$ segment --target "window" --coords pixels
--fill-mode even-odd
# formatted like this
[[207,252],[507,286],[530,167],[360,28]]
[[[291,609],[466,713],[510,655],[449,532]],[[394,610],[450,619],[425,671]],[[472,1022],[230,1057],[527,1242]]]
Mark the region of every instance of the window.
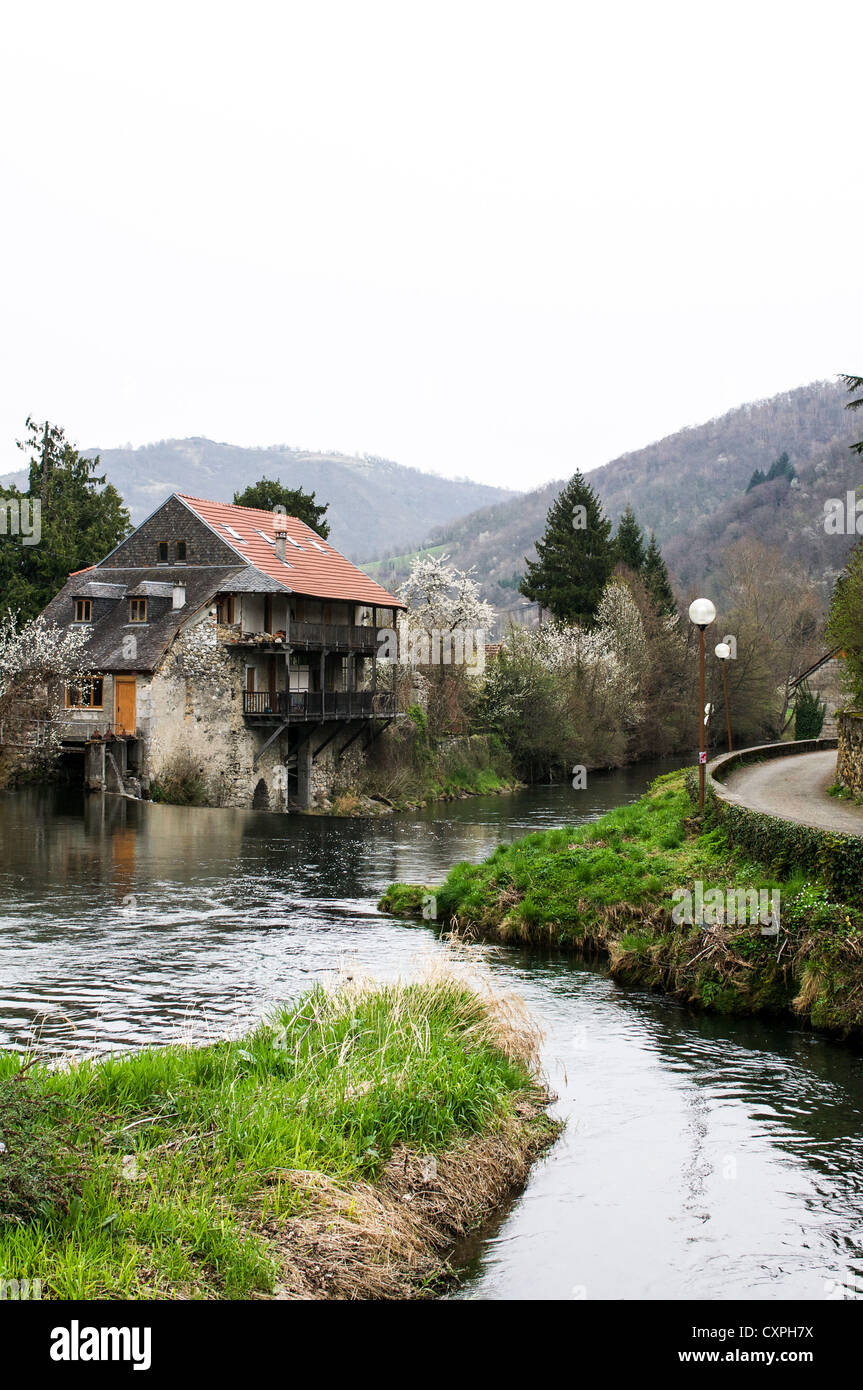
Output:
[[157,546],[158,560],[158,564],[167,564],[169,557],[169,546],[167,541],[160,541]]
[[103,678],[94,678],[72,685],[67,684],[65,688],[65,702],[67,708],[103,709]]
[[88,623],[91,622],[92,608],[92,601],[89,599],[75,599],[74,603],[75,613],[74,622]]
[[146,598],[130,598],[130,622],[135,623],[145,623],[147,620],[147,602]]
[[176,543],[176,561],[179,563],[185,563],[187,559],[187,544],[185,540],[178,540]]

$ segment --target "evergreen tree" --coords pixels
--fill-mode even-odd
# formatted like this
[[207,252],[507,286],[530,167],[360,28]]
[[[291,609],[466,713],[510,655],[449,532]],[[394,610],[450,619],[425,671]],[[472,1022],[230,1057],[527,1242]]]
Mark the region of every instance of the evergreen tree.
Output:
[[789,456],[787,452],[783,452],[771,466],[766,476],[766,481],[772,481],[779,477],[786,477],[789,482],[795,477],[795,471],[790,462]]
[[271,511],[277,506],[284,506],[287,514],[299,518],[322,538],[328,538],[330,528],[324,517],[329,504],[315,504],[316,492],[307,493],[302,489],[290,489],[277,480],[271,480],[264,477],[241,492],[234,494],[233,504],[248,507]]
[[[849,393],[863,392],[863,376],[843,374],[842,379]],[[845,408],[849,410],[855,411],[863,407],[863,395],[859,395],[856,399],[849,401]],[[863,440],[850,445],[853,451],[863,454]]]
[[754,471],[746,490],[747,494],[756,487],[765,482],[773,481],[780,477],[786,478],[789,484],[796,474],[787,452],[783,452],[771,465],[766,474],[760,467]]
[[555,618],[567,622],[592,623],[615,560],[615,551],[610,537],[611,523],[605,518],[597,495],[580,472],[576,473],[548,510],[543,538],[536,542],[538,561],[526,560],[527,571],[520,585],[520,592],[530,600],[548,609]]
[[614,542],[616,561],[625,565],[636,574],[641,573],[645,560],[644,534],[639,526],[632,506],[628,503],[621,517]]
[[132,529],[129,515],[117,490],[96,472],[100,458],[86,459],[66,440],[63,429],[46,421],[40,424],[27,417],[25,439],[17,442],[21,449],[30,453],[28,493],[12,488],[7,489],[0,504],[25,500],[27,507],[39,502],[39,534],[33,544],[33,535],[5,534],[0,542],[0,588],[2,611],[18,612],[23,622],[37,615],[65,584],[70,573],[102,560]]
[[826,706],[817,693],[813,692],[806,681],[803,681],[797,690],[795,702],[795,738],[799,740],[820,738],[826,714]]
[[646,552],[642,572],[642,578],[647,589],[661,613],[670,614],[677,612],[677,606],[666,565],[654,534],[651,532],[651,539]]

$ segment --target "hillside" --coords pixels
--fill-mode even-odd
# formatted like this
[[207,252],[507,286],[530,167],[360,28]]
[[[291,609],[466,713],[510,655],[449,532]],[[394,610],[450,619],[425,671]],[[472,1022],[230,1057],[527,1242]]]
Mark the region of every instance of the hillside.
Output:
[[[643,527],[656,532],[674,577],[683,592],[710,575],[723,546],[750,534],[797,554],[826,595],[853,539],[826,535],[823,526],[823,501],[858,485],[863,464],[847,445],[860,434],[860,424],[844,408],[847,396],[841,385],[818,382],[767,400],[744,405],[702,425],[686,429],[592,471],[588,476],[614,522],[630,501]],[[430,531],[425,544],[443,547],[453,563],[465,569],[475,564],[485,594],[501,613],[525,613],[526,604],[513,585],[544,528],[546,513],[564,480],[559,480],[513,500],[482,507],[470,515]],[[745,493],[754,470],[766,470],[782,452],[787,452],[798,476],[792,487],[785,479],[763,484]],[[401,579],[407,561],[382,561],[375,569],[380,582],[391,584]]]
[[[232,501],[234,493],[265,475],[317,493],[317,500],[328,502],[332,543],[355,562],[371,555],[412,548],[421,543],[430,529],[489,503],[516,496],[513,491],[462,480],[441,477],[380,458],[308,452],[284,446],[245,448],[199,438],[168,440],[136,448],[85,450],[90,457],[99,452],[102,470],[119,491],[137,525],[173,490],[217,501]],[[0,483],[16,482],[26,488],[27,474],[8,474]]]

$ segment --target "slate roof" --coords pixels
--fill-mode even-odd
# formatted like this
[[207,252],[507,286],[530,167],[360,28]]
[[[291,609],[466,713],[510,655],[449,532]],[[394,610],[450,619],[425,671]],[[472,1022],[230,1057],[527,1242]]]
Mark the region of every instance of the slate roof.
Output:
[[198,518],[204,522],[245,561],[298,594],[392,608],[405,608],[404,602],[389,593],[349,561],[297,517],[285,517],[287,533],[286,562],[279,561],[274,548],[273,512],[223,503],[212,502],[182,494],[175,494]]
[[[96,608],[87,650],[94,671],[115,672],[147,672],[155,669],[180,626],[201,606],[211,601],[237,572],[232,568],[213,566],[167,568],[160,566],[151,570],[131,569],[100,569],[100,573],[110,577],[112,603],[101,612]],[[130,623],[127,598],[130,591],[140,588],[142,581],[154,583],[171,595],[174,584],[182,584],[186,591],[186,602],[183,607],[153,614],[151,620],[144,624]],[[64,627],[71,625],[72,599],[85,593],[91,581],[92,569],[70,576],[66,585],[44,610],[46,620]],[[135,656],[125,656],[123,650],[124,638],[131,634],[136,638]],[[120,592],[126,596],[116,599],[116,586],[122,586]]]
[[[43,612],[48,621],[66,627],[73,624],[73,597],[86,597],[95,601],[87,651],[94,672],[154,671],[182,623],[219,593],[292,593],[388,608],[405,608],[405,604],[371,579],[297,518],[286,517],[286,562],[276,556],[272,512],[172,494],[238,556],[236,565],[185,565],[119,568],[105,561],[72,574],[64,587]],[[146,595],[150,600],[147,623],[130,623],[128,598]],[[176,610],[172,605],[174,585],[185,587],[186,603]],[[135,655],[124,655],[124,638],[135,636]]]
[[[142,597],[173,598],[174,583],[163,580],[156,581],[142,580],[133,588],[127,590],[126,597]],[[176,580],[176,583],[185,587],[185,581]]]
[[223,591],[228,594],[257,593],[291,593],[290,588],[257,568],[249,565],[235,571],[233,577],[225,583]]

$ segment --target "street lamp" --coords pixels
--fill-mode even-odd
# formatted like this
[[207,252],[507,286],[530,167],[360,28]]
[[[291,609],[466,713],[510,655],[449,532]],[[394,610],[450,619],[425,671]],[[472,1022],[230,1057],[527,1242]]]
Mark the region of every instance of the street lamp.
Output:
[[705,722],[704,718],[705,702],[705,629],[715,620],[716,612],[714,604],[707,598],[697,598],[691,604],[688,611],[690,620],[699,630],[699,670],[700,692],[699,727],[699,813],[703,812],[705,780],[705,767],[707,758],[705,742]]
[[726,663],[731,655],[731,648],[727,643],[721,642],[715,646],[715,655],[720,661],[724,694],[728,745],[729,752],[733,751],[729,703],[726,672]]

